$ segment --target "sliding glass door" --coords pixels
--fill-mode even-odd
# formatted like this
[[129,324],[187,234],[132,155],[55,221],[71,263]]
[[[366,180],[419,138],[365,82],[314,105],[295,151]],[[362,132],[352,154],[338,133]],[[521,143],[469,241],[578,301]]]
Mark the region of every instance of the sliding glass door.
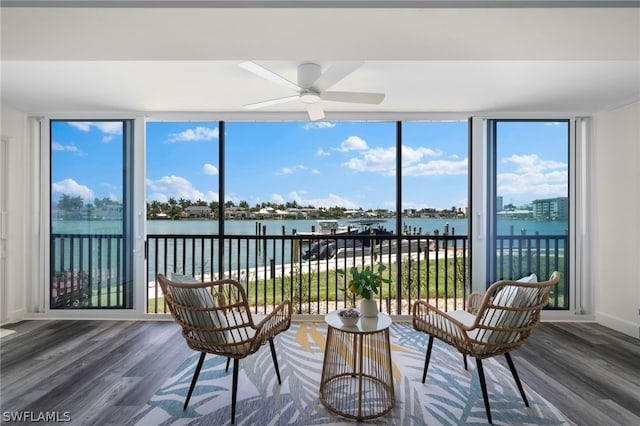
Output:
[[569,120],[487,120],[488,142],[489,190],[487,204],[490,212],[488,224],[487,278],[489,283],[501,279],[517,279],[532,273],[537,274],[539,280],[547,279],[555,269],[562,273],[561,281],[552,291],[550,309],[567,309],[569,305],[569,267],[570,195],[569,150],[571,137]]
[[50,192],[51,196],[50,283],[50,309],[86,308],[133,308],[132,254],[133,250],[131,177],[133,165],[131,151],[132,146],[133,122],[128,120],[92,121],[76,121],[52,120],[50,128],[51,164]]

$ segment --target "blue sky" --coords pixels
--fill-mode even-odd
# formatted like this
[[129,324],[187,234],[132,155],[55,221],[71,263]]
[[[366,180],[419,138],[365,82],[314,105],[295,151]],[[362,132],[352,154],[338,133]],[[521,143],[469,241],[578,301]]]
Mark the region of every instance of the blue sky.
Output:
[[[226,199],[237,204],[244,199],[251,206],[264,202],[284,203],[294,201],[303,206],[359,208],[386,208],[395,211],[395,150],[396,124],[388,122],[261,122],[226,122]],[[219,131],[217,122],[148,122],[146,129],[146,199],[165,202],[168,198],[212,201],[218,198],[219,159],[218,150]],[[408,122],[403,124],[403,208],[438,208],[465,207],[467,203],[468,163],[467,122]],[[52,126],[52,181],[53,199],[57,200],[62,193],[83,198],[85,202],[106,197],[118,200],[122,199],[122,127],[116,122],[54,122]],[[534,199],[567,195],[567,124],[528,122],[501,122],[498,128],[498,188],[506,203],[522,204]]]

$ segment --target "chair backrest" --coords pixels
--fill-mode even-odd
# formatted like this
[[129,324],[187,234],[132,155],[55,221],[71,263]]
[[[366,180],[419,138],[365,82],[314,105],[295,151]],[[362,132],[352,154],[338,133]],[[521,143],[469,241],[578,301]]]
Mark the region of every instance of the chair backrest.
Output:
[[543,282],[499,281],[491,285],[485,295],[476,317],[474,330],[468,334],[474,345],[475,352],[480,355],[491,356],[510,351],[522,345],[528,338],[533,328],[539,323],[542,309],[548,304],[550,289],[559,282],[560,273],[555,271],[548,280]]
[[171,313],[175,320],[183,329],[182,333],[190,347],[195,350],[229,356],[243,357],[249,354],[260,346],[253,341],[255,334],[255,328],[244,288],[235,280],[223,280],[211,282],[181,282],[170,280],[161,274],[157,278]]

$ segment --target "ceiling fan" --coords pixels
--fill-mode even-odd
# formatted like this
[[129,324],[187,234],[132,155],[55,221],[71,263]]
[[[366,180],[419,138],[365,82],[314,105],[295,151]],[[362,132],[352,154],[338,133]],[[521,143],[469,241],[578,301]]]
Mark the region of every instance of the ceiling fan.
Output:
[[297,84],[266,68],[251,61],[239,63],[240,67],[259,76],[295,91],[295,95],[244,105],[245,109],[256,109],[292,101],[298,100],[307,106],[307,110],[310,120],[314,121],[323,119],[325,115],[323,110],[319,103],[320,100],[328,101],[369,104],[380,104],[383,100],[386,94],[379,93],[330,91],[326,90],[353,72],[363,64],[363,62],[342,62],[332,65],[323,72],[321,66],[315,63],[308,62],[302,63],[297,67]]

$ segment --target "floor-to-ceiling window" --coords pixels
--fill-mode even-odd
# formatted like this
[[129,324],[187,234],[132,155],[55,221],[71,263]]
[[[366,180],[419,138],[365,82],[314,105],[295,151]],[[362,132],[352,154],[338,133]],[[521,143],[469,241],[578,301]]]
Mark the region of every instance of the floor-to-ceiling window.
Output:
[[132,156],[133,122],[128,120],[91,121],[67,120],[50,120],[51,165],[50,170],[50,212],[50,282],[49,305],[51,309],[84,308],[133,308],[132,252]]
[[[219,224],[218,220],[219,204],[219,147],[220,131],[218,122],[191,121],[149,121],[146,125],[146,229],[148,235],[163,235],[168,236],[147,238],[147,262],[145,275],[152,281],[158,272],[170,277],[173,272],[203,276],[205,271],[217,270]],[[147,288],[148,312],[164,312],[164,306],[157,306],[155,302],[161,295],[157,286],[152,283]],[[179,235],[190,235],[191,241],[187,241]],[[210,272],[206,278],[216,278]]]
[[407,233],[421,233],[435,235],[447,233],[465,235],[468,230],[467,212],[469,204],[468,199],[468,126],[466,121],[434,121],[430,122],[402,122],[402,205],[403,231]]
[[469,226],[468,214],[469,200],[469,134],[468,125],[466,121],[416,121],[402,122],[401,137],[402,141],[401,184],[402,206],[401,210],[402,234],[424,237],[411,243],[417,247],[405,248],[401,263],[400,281],[403,296],[411,300],[433,296],[445,298],[461,294],[468,281],[468,242],[467,237]]
[[[319,231],[320,220],[331,219],[343,228],[366,226],[402,235],[424,236],[416,250],[409,248],[407,259],[384,259],[388,262],[411,262],[417,256],[436,256],[437,275],[447,275],[452,267],[457,280],[470,281],[468,270],[471,258],[454,256],[468,251],[471,238],[467,238],[472,221],[479,236],[483,223],[470,220],[468,123],[464,121],[404,122],[149,122],[146,127],[146,232],[151,235],[198,235],[196,239],[164,238],[147,241],[148,259],[171,259],[160,267],[147,262],[147,277],[152,280],[156,273],[182,272],[215,279],[223,269],[239,279],[250,268],[288,261],[289,253],[256,246],[256,259],[238,259],[236,253],[250,242],[224,241],[224,235],[287,235]],[[133,308],[131,285],[131,239],[132,120],[51,120],[51,205],[50,308],[96,307]],[[542,280],[553,268],[563,272],[563,279],[552,295],[552,308],[567,309],[569,302],[568,269],[571,224],[570,175],[570,120],[485,120],[489,177],[486,207],[491,219],[485,222],[488,230],[486,284],[500,278],[515,278],[534,271]],[[421,296],[426,275],[417,278],[416,296]],[[161,297],[150,281],[148,299]]]
[[489,211],[487,249],[490,254],[487,259],[487,278],[489,283],[498,279],[516,279],[531,273],[537,274],[539,279],[547,279],[553,270],[559,270],[562,275],[561,281],[552,291],[550,308],[565,309],[569,306],[569,276],[570,243],[569,232],[572,225],[570,214],[570,157],[570,120],[489,120],[487,124],[488,140],[489,187],[487,204]]

